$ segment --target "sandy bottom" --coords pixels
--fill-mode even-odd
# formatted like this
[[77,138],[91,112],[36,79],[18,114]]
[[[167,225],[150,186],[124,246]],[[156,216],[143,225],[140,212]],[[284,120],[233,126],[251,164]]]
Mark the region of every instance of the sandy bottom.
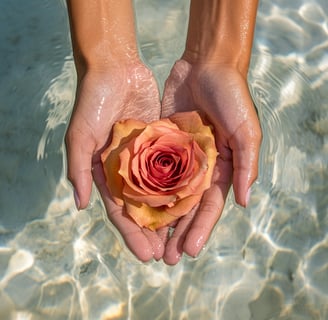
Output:
[[[249,76],[251,89],[259,114],[264,134],[260,163],[260,176],[252,191],[250,206],[245,210],[235,205],[231,193],[222,217],[208,245],[197,259],[185,257],[176,267],[169,267],[160,262],[141,264],[125,248],[119,236],[105,219],[103,206],[95,191],[88,209],[81,212],[75,211],[71,188],[65,178],[66,173],[63,137],[74,99],[75,77],[68,32],[65,4],[58,1],[5,1],[0,2],[0,136],[0,307],[0,319],[59,319],[181,319],[319,320],[328,319],[328,140],[328,15],[327,0],[305,1],[260,1],[252,63]],[[136,4],[140,45],[146,60],[153,69],[162,87],[171,66],[183,49],[189,1],[160,1],[156,4],[147,0],[137,0]]]

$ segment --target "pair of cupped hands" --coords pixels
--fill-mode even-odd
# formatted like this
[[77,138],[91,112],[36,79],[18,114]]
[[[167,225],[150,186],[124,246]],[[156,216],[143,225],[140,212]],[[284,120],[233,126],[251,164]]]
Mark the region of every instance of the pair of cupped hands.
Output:
[[[166,264],[173,265],[178,263],[183,253],[193,257],[198,255],[206,243],[222,212],[227,194],[232,183],[236,203],[246,208],[250,195],[251,186],[257,177],[259,151],[261,139],[261,130],[255,109],[249,91],[246,76],[242,75],[235,66],[202,63],[192,64],[181,58],[175,63],[166,81],[161,102],[157,84],[152,72],[141,60],[99,68],[91,68],[78,77],[77,95],[70,123],[66,135],[68,170],[68,178],[73,185],[75,200],[78,209],[83,209],[88,205],[94,181],[102,197],[109,219],[121,234],[127,246],[136,257],[143,262],[162,259]],[[100,156],[102,152],[110,143],[112,126],[118,120],[132,118],[148,122],[169,116],[175,112],[198,110],[213,124],[218,154],[211,186],[204,194],[199,204],[189,213],[179,219],[173,227],[174,231],[167,227],[154,231],[139,227],[126,213],[124,208],[114,203],[107,188]]]

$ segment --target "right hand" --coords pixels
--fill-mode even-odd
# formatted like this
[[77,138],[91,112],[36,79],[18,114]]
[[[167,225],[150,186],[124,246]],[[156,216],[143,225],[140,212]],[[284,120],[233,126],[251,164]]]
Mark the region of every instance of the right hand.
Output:
[[261,129],[253,103],[249,92],[246,78],[233,66],[211,63],[190,63],[185,60],[181,59],[174,66],[165,84],[162,111],[162,117],[166,117],[176,112],[197,110],[205,114],[214,127],[216,138],[217,149],[219,153],[210,188],[205,192],[198,209],[181,218],[177,224],[172,237],[168,241],[163,259],[169,264],[177,264],[183,252],[193,257],[197,256],[209,237],[222,212],[227,194],[232,182],[234,190],[235,199],[238,204],[245,207],[248,200],[250,187],[257,177],[259,152],[261,140]]

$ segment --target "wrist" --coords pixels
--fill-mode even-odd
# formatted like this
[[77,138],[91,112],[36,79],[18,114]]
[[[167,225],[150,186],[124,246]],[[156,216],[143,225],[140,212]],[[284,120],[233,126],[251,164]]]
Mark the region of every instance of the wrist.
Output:
[[68,4],[74,59],[79,69],[100,69],[114,66],[121,63],[128,63],[129,60],[134,60],[138,58],[138,51],[135,28],[134,14],[132,0],[124,0],[120,1],[112,0],[99,0],[95,1],[83,0],[67,0]]
[[213,50],[209,49],[205,52],[199,51],[186,47],[185,51],[183,53],[181,58],[187,62],[192,65],[213,65],[236,69],[238,69],[240,72],[246,68],[241,66],[248,65],[249,56],[245,57],[245,56],[241,57],[241,55],[235,51],[229,55],[219,50],[216,51],[214,47]]
[[88,71],[103,72],[107,72],[107,71],[117,67],[133,65],[139,63],[141,60],[137,48],[128,44],[126,44],[125,48],[121,48],[109,43],[103,42],[105,43],[98,43],[97,47],[87,52],[78,52],[74,51],[74,57],[75,63],[77,70],[83,73]]
[[110,81],[110,79],[114,77],[118,78],[122,77],[128,79],[132,78],[141,70],[147,68],[139,57],[138,55],[127,59],[120,57],[116,60],[102,62],[97,59],[94,63],[88,64],[82,64],[78,62],[75,62],[76,69],[77,73],[77,79],[79,83],[83,78],[103,80],[106,82]]
[[192,64],[217,64],[230,66],[238,69],[243,75],[247,74],[250,58],[254,32],[257,7],[257,0],[241,0],[237,1],[231,0],[191,0],[189,25],[185,50],[182,58]]

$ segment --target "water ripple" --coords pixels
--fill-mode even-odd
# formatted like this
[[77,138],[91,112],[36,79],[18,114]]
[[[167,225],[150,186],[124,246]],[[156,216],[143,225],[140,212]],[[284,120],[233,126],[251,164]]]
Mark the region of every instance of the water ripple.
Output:
[[[66,175],[63,133],[73,99],[75,81],[70,51],[60,45],[67,40],[67,28],[61,23],[49,24],[56,11],[61,22],[65,11],[52,9],[56,2],[48,1],[38,10],[22,10],[15,2],[1,1],[0,17],[9,22],[8,12],[17,12],[15,23],[7,23],[7,38],[3,37],[0,45],[5,51],[1,91],[7,106],[1,106],[1,145],[6,155],[1,176],[2,190],[8,190],[1,199],[0,254],[0,319],[67,319],[71,320],[108,319],[186,319],[320,320],[328,318],[328,266],[326,257],[328,253],[328,119],[327,0],[307,1],[299,0],[288,3],[283,0],[260,2],[258,24],[249,79],[250,87],[258,112],[264,135],[260,161],[260,178],[253,187],[249,207],[245,210],[236,205],[231,191],[222,217],[206,248],[198,259],[184,257],[180,264],[172,268],[158,262],[143,264],[137,261],[126,248],[114,228],[104,218],[104,209],[97,192],[93,193],[90,205],[85,211],[77,212]],[[138,17],[145,21],[145,30],[139,25],[140,45],[145,58],[153,67],[157,76],[163,80],[183,44],[189,0],[160,1],[162,11],[148,1],[137,0]],[[22,138],[21,128],[26,128],[23,135],[36,138],[32,142]],[[41,49],[33,44],[36,39],[45,44]],[[165,28],[158,22],[165,19]],[[54,153],[61,159],[54,161]],[[41,21],[35,18],[41,12]],[[32,9],[38,6],[34,0]]]

